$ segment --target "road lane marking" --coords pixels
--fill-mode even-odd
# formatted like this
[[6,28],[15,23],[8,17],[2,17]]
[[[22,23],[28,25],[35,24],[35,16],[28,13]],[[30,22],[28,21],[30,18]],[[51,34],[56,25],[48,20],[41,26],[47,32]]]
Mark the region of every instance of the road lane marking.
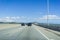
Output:
[[38,32],[40,32],[47,40],[51,40],[39,30],[35,28]]
[[49,40],[53,40],[55,39],[51,39]]

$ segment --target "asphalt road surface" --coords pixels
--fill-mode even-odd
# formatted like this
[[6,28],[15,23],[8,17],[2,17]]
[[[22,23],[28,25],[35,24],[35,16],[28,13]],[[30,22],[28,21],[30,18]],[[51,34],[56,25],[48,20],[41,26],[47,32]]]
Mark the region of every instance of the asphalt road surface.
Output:
[[44,36],[44,34],[39,31],[41,30],[36,29],[37,25],[36,28],[34,25],[32,26],[27,27],[29,26],[20,26],[8,28],[2,29],[0,31],[0,40],[56,40],[54,39],[49,39],[48,36],[47,38],[45,34]]

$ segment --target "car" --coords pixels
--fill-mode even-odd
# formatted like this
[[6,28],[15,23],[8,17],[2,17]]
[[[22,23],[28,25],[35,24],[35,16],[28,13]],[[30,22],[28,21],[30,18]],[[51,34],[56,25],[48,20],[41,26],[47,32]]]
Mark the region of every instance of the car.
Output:
[[32,26],[32,23],[27,23],[27,26]]
[[23,23],[21,23],[21,26],[25,26],[25,24]]

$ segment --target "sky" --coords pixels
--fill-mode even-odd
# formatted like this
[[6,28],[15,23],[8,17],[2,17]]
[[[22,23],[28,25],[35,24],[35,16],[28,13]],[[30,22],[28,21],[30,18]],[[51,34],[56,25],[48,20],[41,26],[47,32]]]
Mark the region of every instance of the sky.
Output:
[[[59,3],[60,5],[60,0],[49,0],[49,6],[47,5],[47,0],[0,0],[0,23],[1,21],[6,22],[13,22],[11,21],[16,22],[39,22],[43,23],[41,22],[46,23],[47,21],[47,13],[48,15],[48,20],[49,18],[49,23],[60,23],[60,8],[58,7],[60,7]],[[48,12],[47,8],[48,8],[49,7],[49,15]]]

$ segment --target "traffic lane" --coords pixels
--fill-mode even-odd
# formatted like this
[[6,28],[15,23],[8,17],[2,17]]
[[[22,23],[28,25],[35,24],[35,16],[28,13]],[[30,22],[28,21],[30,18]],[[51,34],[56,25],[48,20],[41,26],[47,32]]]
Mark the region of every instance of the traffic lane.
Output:
[[31,27],[26,27],[28,28],[25,28],[22,34],[17,37],[17,40],[49,40],[47,39],[35,29]]
[[28,27],[29,26],[25,27],[22,31],[20,35],[19,33],[17,38],[16,36],[16,40],[26,40],[24,39],[28,38],[28,29],[29,31]]
[[39,32],[32,26],[31,29],[31,35],[32,33],[31,38],[35,38],[37,40],[49,40],[45,37]]
[[21,34],[23,29],[26,27],[12,27],[12,28],[1,30],[0,31],[0,40],[12,40],[16,38],[18,34]]
[[53,33],[46,30],[45,29],[45,28],[33,25],[33,27],[37,29],[41,32],[47,37],[51,40],[60,40],[60,36],[57,35]]
[[[21,30],[21,29],[18,28],[20,27],[14,28],[12,28],[8,29],[10,30],[6,29],[2,31],[3,33],[3,34],[1,33],[0,32],[1,37],[0,35],[0,40],[47,40],[44,36],[40,34],[37,30],[31,27],[27,27],[26,25],[26,27]],[[19,29],[19,30],[18,31],[18,29]],[[8,33],[7,34],[7,32],[8,32]],[[6,34],[4,34],[4,33],[5,33]]]

